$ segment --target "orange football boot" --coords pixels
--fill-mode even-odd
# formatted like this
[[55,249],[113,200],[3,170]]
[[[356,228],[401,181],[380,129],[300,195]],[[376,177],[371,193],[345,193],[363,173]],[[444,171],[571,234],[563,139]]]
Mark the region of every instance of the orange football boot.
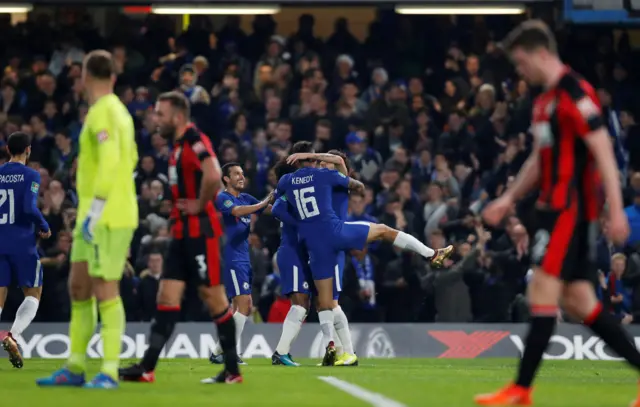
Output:
[[640,395],[628,406],[631,407],[640,407]]
[[510,384],[495,393],[478,395],[473,399],[477,405],[486,406],[529,406],[533,405],[530,388],[525,388],[514,384]]

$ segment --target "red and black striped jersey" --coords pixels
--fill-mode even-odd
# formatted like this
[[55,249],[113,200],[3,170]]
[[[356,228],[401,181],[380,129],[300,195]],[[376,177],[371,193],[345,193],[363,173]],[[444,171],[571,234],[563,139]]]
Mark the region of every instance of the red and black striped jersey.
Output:
[[195,200],[200,198],[200,190],[203,174],[201,167],[202,161],[211,157],[216,158],[210,140],[191,123],[181,138],[175,142],[173,151],[169,160],[169,182],[172,194],[173,209],[170,215],[171,225],[171,235],[175,238],[181,239],[187,237],[191,238],[221,236],[222,228],[219,216],[212,201],[208,202],[202,214],[198,215],[183,215],[176,206],[176,202],[180,200]]
[[581,219],[591,221],[597,219],[602,204],[600,184],[600,178],[596,168],[595,161],[585,142],[585,136],[604,125],[599,101],[593,88],[589,83],[567,68],[556,87],[538,96],[534,102],[531,130],[540,147],[540,192],[537,205],[560,211],[575,205],[578,207]]

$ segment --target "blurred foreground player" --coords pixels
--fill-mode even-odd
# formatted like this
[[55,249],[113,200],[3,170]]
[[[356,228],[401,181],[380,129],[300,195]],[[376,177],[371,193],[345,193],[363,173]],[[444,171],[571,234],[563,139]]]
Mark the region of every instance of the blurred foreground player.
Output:
[[[243,170],[239,163],[226,163],[222,168],[222,180],[226,189],[217,196],[214,207],[222,214],[226,239],[224,250],[224,261],[223,280],[227,295],[232,301],[234,312],[233,318],[236,326],[236,342],[239,343],[244,326],[251,313],[253,307],[251,295],[251,290],[253,273],[251,267],[248,241],[251,228],[251,215],[264,213],[270,215],[273,193],[261,201],[249,194],[241,192],[245,189],[245,179]],[[214,350],[210,357],[210,362],[218,364],[223,363],[222,348],[218,341]],[[238,363],[245,364],[239,357]]]
[[[548,27],[540,21],[527,21],[513,31],[506,39],[505,45],[519,73],[533,85],[543,86],[546,90],[535,100],[531,128],[535,139],[533,151],[510,188],[484,210],[484,218],[490,225],[496,225],[509,213],[514,203],[534,188],[538,188],[539,196],[535,206],[534,222],[530,231],[533,238],[531,253],[535,264],[533,275],[528,287],[528,299],[531,309],[530,327],[515,383],[509,385],[494,394],[480,395],[475,398],[476,404],[492,406],[532,405],[531,385],[556,324],[558,304],[561,298],[566,312],[586,325],[620,356],[640,371],[640,354],[615,318],[603,308],[596,298],[592,282],[596,281],[596,270],[593,263],[595,251],[596,224],[601,207],[598,200],[601,176],[607,199],[610,237],[616,245],[624,243],[629,233],[627,219],[623,211],[619,178],[611,144],[593,88],[560,61],[554,37]],[[640,397],[631,406],[640,407]]]
[[171,92],[160,95],[155,106],[160,135],[176,142],[169,163],[169,178],[174,206],[171,216],[171,232],[172,236],[157,297],[157,312],[151,326],[149,345],[141,362],[119,370],[120,378],[126,381],[155,382],[155,370],[162,349],[172,335],[176,324],[180,318],[180,307],[186,284],[195,284],[201,299],[207,306],[213,319],[217,326],[219,339],[225,356],[225,369],[217,376],[208,381],[212,383],[242,383],[238,366],[235,341],[236,331],[232,313],[221,280],[221,265],[220,240],[222,236],[222,227],[214,206],[213,201],[221,186],[221,168],[208,138],[190,122],[190,109],[188,101],[182,93]]
[[[131,240],[138,223],[138,205],[133,176],[138,160],[133,120],[126,107],[112,91],[115,80],[115,69],[111,54],[98,49],[85,56],[82,75],[84,90],[91,105],[79,139],[80,150],[77,173],[77,189],[79,201],[78,220],[74,231],[69,288],[72,304],[69,332],[70,342],[70,355],[66,367],[55,372],[49,377],[36,381],[39,386],[84,386],[88,388],[112,389],[118,387],[118,371],[121,348],[121,338],[125,329],[125,317],[123,305],[119,292],[119,282],[123,274]],[[96,299],[101,321],[101,333],[104,353],[101,371],[92,381],[85,384],[86,350],[97,324]]]
[[29,135],[18,132],[9,135],[7,147],[10,155],[10,161],[0,167],[0,315],[7,295],[8,287],[12,285],[22,288],[25,298],[16,313],[16,318],[9,332],[0,332],[0,342],[9,355],[9,360],[15,368],[23,367],[22,357],[15,339],[27,328],[36,315],[42,291],[42,268],[36,246],[36,234],[45,239],[51,236],[50,228],[37,206],[38,195],[40,183],[40,173],[26,166],[31,149]]

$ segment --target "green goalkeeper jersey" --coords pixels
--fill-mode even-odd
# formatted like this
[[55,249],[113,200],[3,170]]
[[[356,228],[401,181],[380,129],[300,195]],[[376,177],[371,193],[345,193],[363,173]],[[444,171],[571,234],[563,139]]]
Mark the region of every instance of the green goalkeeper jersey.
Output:
[[133,119],[125,106],[114,93],[102,97],[90,107],[80,135],[77,174],[77,192],[79,200],[78,215],[78,226],[87,217],[93,198],[106,199],[106,204],[98,225],[105,225],[111,228],[136,228],[138,224],[138,209],[134,178],[134,172],[138,161],[138,157]]

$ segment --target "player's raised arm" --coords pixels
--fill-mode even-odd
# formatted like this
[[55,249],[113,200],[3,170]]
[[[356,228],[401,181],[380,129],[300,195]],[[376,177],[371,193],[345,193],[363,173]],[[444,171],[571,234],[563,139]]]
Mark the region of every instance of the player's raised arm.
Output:
[[362,182],[350,177],[348,177],[348,186],[347,186],[350,191],[355,191],[353,192],[364,194],[365,192],[365,187],[363,183]]
[[345,162],[343,158],[337,155],[332,154],[328,153],[296,153],[291,155],[287,159],[287,164],[294,164],[298,161],[307,160],[314,160],[334,164],[337,170],[344,175],[348,175],[348,170]]
[[39,172],[34,172],[30,174],[27,172],[28,180],[30,184],[26,190],[25,188],[25,194],[23,200],[23,210],[32,220],[34,224],[37,228],[38,232],[47,234],[51,231],[48,224],[41,212],[37,207],[38,195],[41,180]]

